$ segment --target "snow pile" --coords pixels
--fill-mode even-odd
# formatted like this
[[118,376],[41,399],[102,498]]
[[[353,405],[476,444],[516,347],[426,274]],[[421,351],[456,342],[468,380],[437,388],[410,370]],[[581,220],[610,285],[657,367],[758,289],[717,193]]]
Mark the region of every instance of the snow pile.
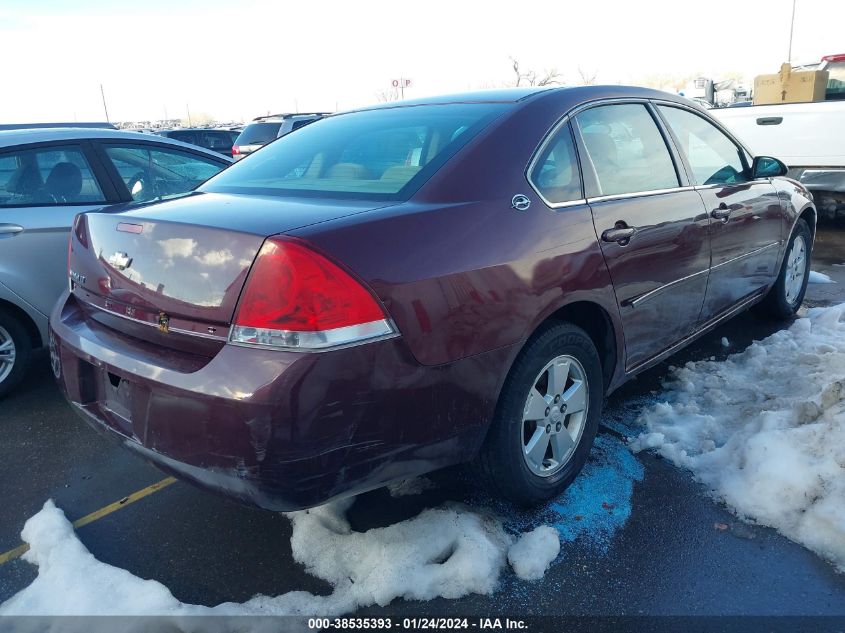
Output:
[[679,466],[689,469],[742,517],[776,529],[828,559],[845,572],[845,304],[833,307],[812,309],[787,330],[780,331],[722,362],[692,362],[673,370],[663,395],[666,400],[646,409],[639,420],[648,430],[630,443],[633,450],[654,449]]
[[508,553],[508,560],[517,576],[524,580],[536,580],[542,578],[547,569],[560,552],[560,541],[557,530],[548,526],[540,526],[532,531],[524,533],[510,549]]
[[288,514],[293,526],[291,542],[293,556],[309,573],[330,583],[335,589],[328,597],[297,591],[273,597],[257,596],[244,603],[225,603],[212,607],[180,603],[162,583],[139,578],[126,571],[98,561],[81,543],[63,512],[48,500],[41,511],[26,522],[21,537],[31,546],[24,559],[38,566],[37,580],[0,606],[0,615],[161,615],[180,616],[210,614],[229,616],[256,615],[338,615],[372,604],[386,605],[396,598],[428,600],[438,597],[458,598],[471,593],[492,594],[509,555],[520,577],[540,578],[560,549],[555,529],[540,528],[513,544],[498,519],[456,504],[426,510],[412,519],[364,532],[353,532],[344,514],[354,500],[345,500],[312,509]]
[[827,275],[823,273],[815,271],[811,271],[808,279],[808,283],[821,284],[826,284],[837,283]]

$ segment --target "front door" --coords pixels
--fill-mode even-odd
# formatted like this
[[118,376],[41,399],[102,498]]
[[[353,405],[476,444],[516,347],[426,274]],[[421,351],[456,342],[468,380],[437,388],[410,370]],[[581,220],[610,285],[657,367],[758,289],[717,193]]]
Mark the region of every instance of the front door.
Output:
[[744,150],[716,126],[697,113],[678,107],[660,105],[658,110],[670,127],[687,162],[690,174],[711,218],[710,237],[712,258],[710,279],[702,313],[703,320],[712,318],[759,292],[775,278],[779,251],[783,237],[782,208],[775,188],[768,179],[752,180],[749,160]]
[[577,115],[576,121],[585,151],[582,155],[588,201],[592,210],[597,235],[613,282],[624,330],[627,370],[634,369],[692,333],[697,326],[707,283],[710,258],[708,232],[710,222],[698,193],[690,188],[682,188],[674,159],[649,107],[642,103],[627,103],[593,107]]

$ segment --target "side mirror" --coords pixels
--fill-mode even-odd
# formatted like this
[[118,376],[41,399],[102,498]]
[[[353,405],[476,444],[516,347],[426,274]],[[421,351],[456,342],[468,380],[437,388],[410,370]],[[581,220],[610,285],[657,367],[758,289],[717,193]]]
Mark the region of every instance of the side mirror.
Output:
[[775,158],[766,156],[758,156],[753,159],[752,168],[752,175],[753,179],[758,179],[778,177],[787,175],[788,167],[781,161]]

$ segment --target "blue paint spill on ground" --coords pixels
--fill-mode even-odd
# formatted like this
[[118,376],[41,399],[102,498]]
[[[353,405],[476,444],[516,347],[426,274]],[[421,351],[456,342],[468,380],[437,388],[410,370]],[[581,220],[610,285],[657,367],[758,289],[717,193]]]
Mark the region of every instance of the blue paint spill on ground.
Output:
[[579,539],[590,541],[602,550],[607,551],[612,537],[625,523],[631,514],[634,483],[643,480],[644,468],[621,439],[608,435],[599,435],[596,439],[590,458],[581,474],[565,492],[548,506],[558,516],[549,523],[557,529],[563,542],[569,542]]
[[[578,545],[587,545],[598,549],[601,554],[606,553],[616,532],[621,529],[631,515],[634,485],[644,478],[644,467],[627,447],[625,439],[613,431],[598,433],[587,464],[569,488],[557,498],[541,507],[528,510],[522,509],[493,498],[475,499],[470,505],[487,507],[502,519],[505,529],[515,535],[529,531],[540,525],[550,525],[558,530],[563,544],[578,541]],[[561,558],[566,558],[563,550]]]

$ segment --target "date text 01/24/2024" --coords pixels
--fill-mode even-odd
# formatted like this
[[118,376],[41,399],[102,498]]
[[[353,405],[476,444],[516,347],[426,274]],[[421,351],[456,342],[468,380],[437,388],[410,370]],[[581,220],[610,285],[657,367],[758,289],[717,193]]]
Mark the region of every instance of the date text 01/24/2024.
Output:
[[394,621],[391,617],[377,618],[309,618],[308,623],[308,629],[363,630],[374,629],[433,630],[457,629],[500,630],[527,630],[527,625],[524,620],[505,618],[480,618],[476,619],[462,618],[429,618],[423,617],[405,618]]

